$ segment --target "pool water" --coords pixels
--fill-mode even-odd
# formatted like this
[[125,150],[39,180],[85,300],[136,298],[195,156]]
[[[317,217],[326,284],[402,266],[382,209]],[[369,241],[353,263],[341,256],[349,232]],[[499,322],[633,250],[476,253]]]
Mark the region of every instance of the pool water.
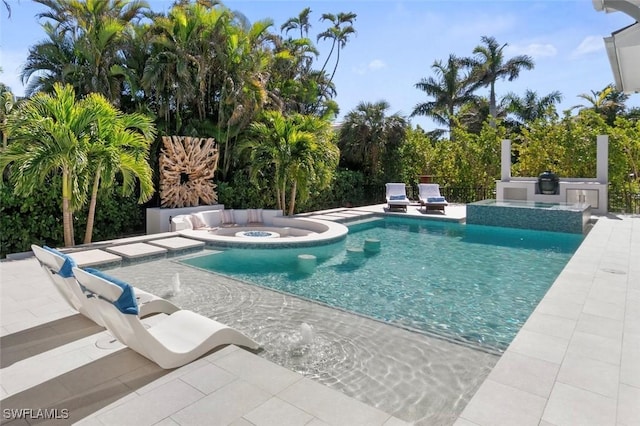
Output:
[[[224,274],[261,286],[288,293],[416,331],[433,334],[490,350],[501,351],[506,348],[582,241],[582,235],[428,221],[416,219],[386,217],[382,219],[351,225],[346,241],[327,246],[299,249],[234,249],[183,260],[189,265]],[[347,248],[362,248],[366,239],[381,240],[381,251],[356,262],[347,253]],[[298,254],[314,254],[317,258],[317,266],[313,274],[298,272]]]

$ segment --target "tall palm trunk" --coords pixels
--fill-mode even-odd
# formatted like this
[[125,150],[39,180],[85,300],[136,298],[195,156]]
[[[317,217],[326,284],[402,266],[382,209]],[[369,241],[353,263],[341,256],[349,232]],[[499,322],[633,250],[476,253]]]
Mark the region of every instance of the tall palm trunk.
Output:
[[294,178],[292,189],[291,188],[290,202],[288,215],[291,216],[293,215],[295,207],[296,194],[297,190],[297,182]]
[[63,221],[63,231],[65,247],[71,247],[75,244],[73,230],[73,212],[70,205],[71,193],[71,183],[69,173],[67,170],[63,170],[62,181],[62,199]]
[[490,126],[493,128],[497,127],[496,126],[497,112],[496,98],[495,89],[495,85],[491,82],[490,89],[489,110],[491,118],[490,122]]
[[286,182],[283,182],[282,184],[282,188],[280,189],[281,199],[281,207],[283,214],[286,214]]
[[94,224],[96,206],[97,202],[97,198],[100,180],[100,170],[98,169],[95,176],[92,191],[87,220],[85,235],[84,240],[84,244],[89,244],[92,240],[92,235]]

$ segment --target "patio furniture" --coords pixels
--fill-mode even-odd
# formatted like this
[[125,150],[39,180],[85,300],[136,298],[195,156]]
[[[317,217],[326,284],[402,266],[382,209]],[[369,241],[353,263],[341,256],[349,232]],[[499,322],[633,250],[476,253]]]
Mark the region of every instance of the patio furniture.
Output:
[[449,204],[444,197],[440,194],[439,185],[430,183],[431,184],[419,184],[419,199],[421,206],[425,208],[425,212],[431,210],[438,210],[444,213],[445,207]]
[[403,183],[386,183],[386,199],[388,206],[389,210],[396,209],[401,209],[407,212],[407,206],[410,205],[410,201],[406,195],[406,185]]
[[[105,326],[101,316],[87,300],[85,290],[78,282],[72,271],[76,264],[72,257],[55,249],[45,246],[31,245],[32,250],[36,258],[66,302],[73,308],[101,326]],[[169,301],[134,287],[134,294],[140,307],[140,316],[144,317],[149,315],[161,313],[169,314],[181,309]]]
[[122,343],[165,369],[177,368],[194,360],[222,345],[234,344],[254,349],[260,348],[258,344],[238,331],[226,325],[188,310],[178,310],[148,328],[140,320],[138,308],[131,286],[127,283],[109,276],[97,270],[73,268],[73,272],[79,282],[93,295],[92,300],[104,321],[107,329]]

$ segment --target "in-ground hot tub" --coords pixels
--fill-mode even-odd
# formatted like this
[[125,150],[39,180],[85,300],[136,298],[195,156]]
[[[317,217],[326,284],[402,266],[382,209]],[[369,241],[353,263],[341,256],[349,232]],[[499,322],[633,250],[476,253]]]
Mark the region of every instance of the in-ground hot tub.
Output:
[[237,225],[225,227],[223,226],[212,229],[190,229],[178,231],[180,234],[186,237],[203,241],[210,246],[224,248],[277,248],[308,247],[329,244],[344,240],[348,232],[348,228],[341,224],[329,221],[308,218],[286,217],[273,217],[268,225]]
[[591,216],[591,208],[589,204],[579,203],[572,204],[566,203],[544,203],[529,201],[499,201],[491,199],[471,203],[466,206],[466,223],[470,224],[528,229],[570,233],[584,233]]

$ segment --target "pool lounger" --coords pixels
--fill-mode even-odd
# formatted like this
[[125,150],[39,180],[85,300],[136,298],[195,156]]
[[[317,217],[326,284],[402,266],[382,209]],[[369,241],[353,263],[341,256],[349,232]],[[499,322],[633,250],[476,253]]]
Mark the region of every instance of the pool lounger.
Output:
[[226,325],[188,310],[178,310],[149,328],[140,321],[137,304],[133,295],[132,287],[126,283],[111,277],[99,271],[91,269],[82,270],[76,267],[72,271],[80,283],[95,296],[90,299],[103,319],[107,329],[122,343],[165,369],[177,368],[192,361],[222,345],[233,344],[253,349],[259,349],[258,344],[238,331]]
[[425,207],[425,212],[429,210],[441,210],[443,213],[448,203],[444,197],[440,194],[439,185],[437,184],[419,184],[419,199],[421,206]]
[[[63,298],[71,307],[101,326],[105,326],[100,315],[88,301],[86,295],[73,274],[72,268],[76,266],[75,261],[69,255],[48,247],[41,247],[37,245],[31,245],[32,250],[36,258]],[[140,316],[143,317],[154,314],[161,313],[169,314],[178,311],[180,308],[169,301],[134,287],[135,296],[140,307]]]
[[410,204],[410,200],[406,197],[406,185],[403,183],[386,183],[386,199],[388,206],[389,210],[394,209],[403,209],[406,213],[407,208]]

